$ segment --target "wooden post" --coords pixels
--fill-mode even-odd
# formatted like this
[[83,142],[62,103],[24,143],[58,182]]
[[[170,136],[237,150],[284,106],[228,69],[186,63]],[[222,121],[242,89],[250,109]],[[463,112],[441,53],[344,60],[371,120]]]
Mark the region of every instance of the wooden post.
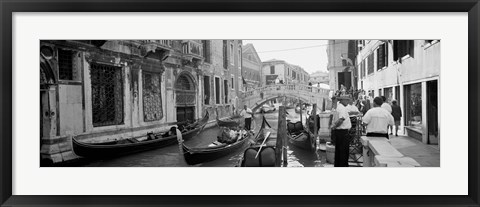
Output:
[[287,136],[286,121],[286,113],[285,106],[280,106],[279,109],[277,134],[276,145],[276,161],[275,165],[276,167],[280,167],[282,163],[281,162],[283,157],[283,166],[287,166],[287,162],[286,141]]
[[[318,126],[318,121],[320,120],[318,120],[316,115],[317,109],[317,104],[315,103],[312,108],[312,113],[311,113],[314,118],[314,141],[316,142],[318,135],[318,130],[319,130],[317,126]],[[308,125],[307,126],[308,128]]]
[[302,116],[302,103],[300,99],[299,99],[298,103],[299,102],[300,111],[299,109],[300,113],[300,119],[301,123],[303,123]]
[[325,98],[323,98],[322,107],[322,112],[325,112],[326,108],[325,103],[326,105]]

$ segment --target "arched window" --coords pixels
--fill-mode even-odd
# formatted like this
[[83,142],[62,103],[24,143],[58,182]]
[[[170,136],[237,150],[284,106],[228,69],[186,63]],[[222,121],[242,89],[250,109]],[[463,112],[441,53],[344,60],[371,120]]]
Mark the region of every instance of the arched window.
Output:
[[195,90],[194,84],[192,79],[187,75],[185,74],[183,74],[179,76],[176,82],[175,88],[178,90],[182,90],[191,91]]
[[195,96],[195,84],[193,78],[187,73],[183,73],[178,76],[178,77],[175,84],[176,96],[176,104],[179,105],[195,105]]

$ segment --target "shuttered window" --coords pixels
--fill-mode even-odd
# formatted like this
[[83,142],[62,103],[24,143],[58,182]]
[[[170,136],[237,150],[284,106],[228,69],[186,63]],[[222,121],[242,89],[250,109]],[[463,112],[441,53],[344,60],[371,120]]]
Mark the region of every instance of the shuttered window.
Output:
[[208,40],[202,40],[203,46],[204,62],[211,63],[210,45],[210,41]]
[[367,64],[368,74],[370,74],[374,72],[374,54],[373,52],[368,56],[367,61],[368,61]]
[[394,60],[396,61],[401,60],[404,56],[409,55],[410,57],[414,57],[414,41],[412,40],[395,40],[393,41],[394,53]]
[[223,40],[223,65],[224,69],[228,69],[228,55],[227,40]]
[[208,76],[204,76],[204,103],[205,105],[209,105],[210,103],[210,97],[211,99],[210,90],[210,77]]

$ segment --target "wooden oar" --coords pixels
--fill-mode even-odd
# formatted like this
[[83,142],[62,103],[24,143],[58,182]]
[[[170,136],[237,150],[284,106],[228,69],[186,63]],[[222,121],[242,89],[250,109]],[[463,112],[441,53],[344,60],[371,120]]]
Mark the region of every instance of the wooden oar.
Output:
[[182,155],[184,154],[183,145],[183,139],[181,131],[177,128],[176,129],[177,139],[179,147],[179,150]]
[[[198,136],[196,135],[200,134],[200,132],[202,132],[204,128],[207,124],[208,123],[204,123],[204,124],[201,128],[197,133],[195,136]],[[208,111],[207,111],[205,116],[209,115],[208,114]],[[204,116],[204,118],[205,118],[205,117]]]
[[267,134],[266,134],[264,139],[261,145],[260,146],[260,147],[255,157],[255,159],[256,159],[261,151],[262,148],[264,144],[270,135],[272,133],[269,131],[268,130]]

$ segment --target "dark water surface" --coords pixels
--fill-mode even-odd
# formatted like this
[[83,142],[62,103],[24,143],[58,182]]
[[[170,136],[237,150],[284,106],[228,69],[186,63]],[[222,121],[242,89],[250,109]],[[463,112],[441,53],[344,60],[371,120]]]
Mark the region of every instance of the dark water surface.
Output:
[[[191,167],[184,160],[183,155],[180,154],[178,143],[167,147],[120,157],[107,160],[99,160],[83,165],[86,167]],[[288,146],[288,162],[295,166],[314,167],[321,167],[325,162],[325,152],[317,151],[318,152],[313,152]],[[240,149],[237,151],[232,153],[228,156],[223,157],[213,161],[195,165],[192,167],[233,167],[238,164],[244,150],[245,149]],[[216,125],[212,127],[204,130],[198,135],[184,142],[188,146],[203,146],[207,145],[216,139],[219,129]],[[272,113],[265,114],[266,119],[270,124],[272,128],[277,129],[278,125],[278,110]],[[294,122],[298,121],[300,117],[293,109],[287,109],[288,114],[286,118]],[[262,114],[256,114],[253,122],[255,129],[255,133],[259,130],[262,118]],[[302,116],[302,120],[305,121],[305,116]]]

